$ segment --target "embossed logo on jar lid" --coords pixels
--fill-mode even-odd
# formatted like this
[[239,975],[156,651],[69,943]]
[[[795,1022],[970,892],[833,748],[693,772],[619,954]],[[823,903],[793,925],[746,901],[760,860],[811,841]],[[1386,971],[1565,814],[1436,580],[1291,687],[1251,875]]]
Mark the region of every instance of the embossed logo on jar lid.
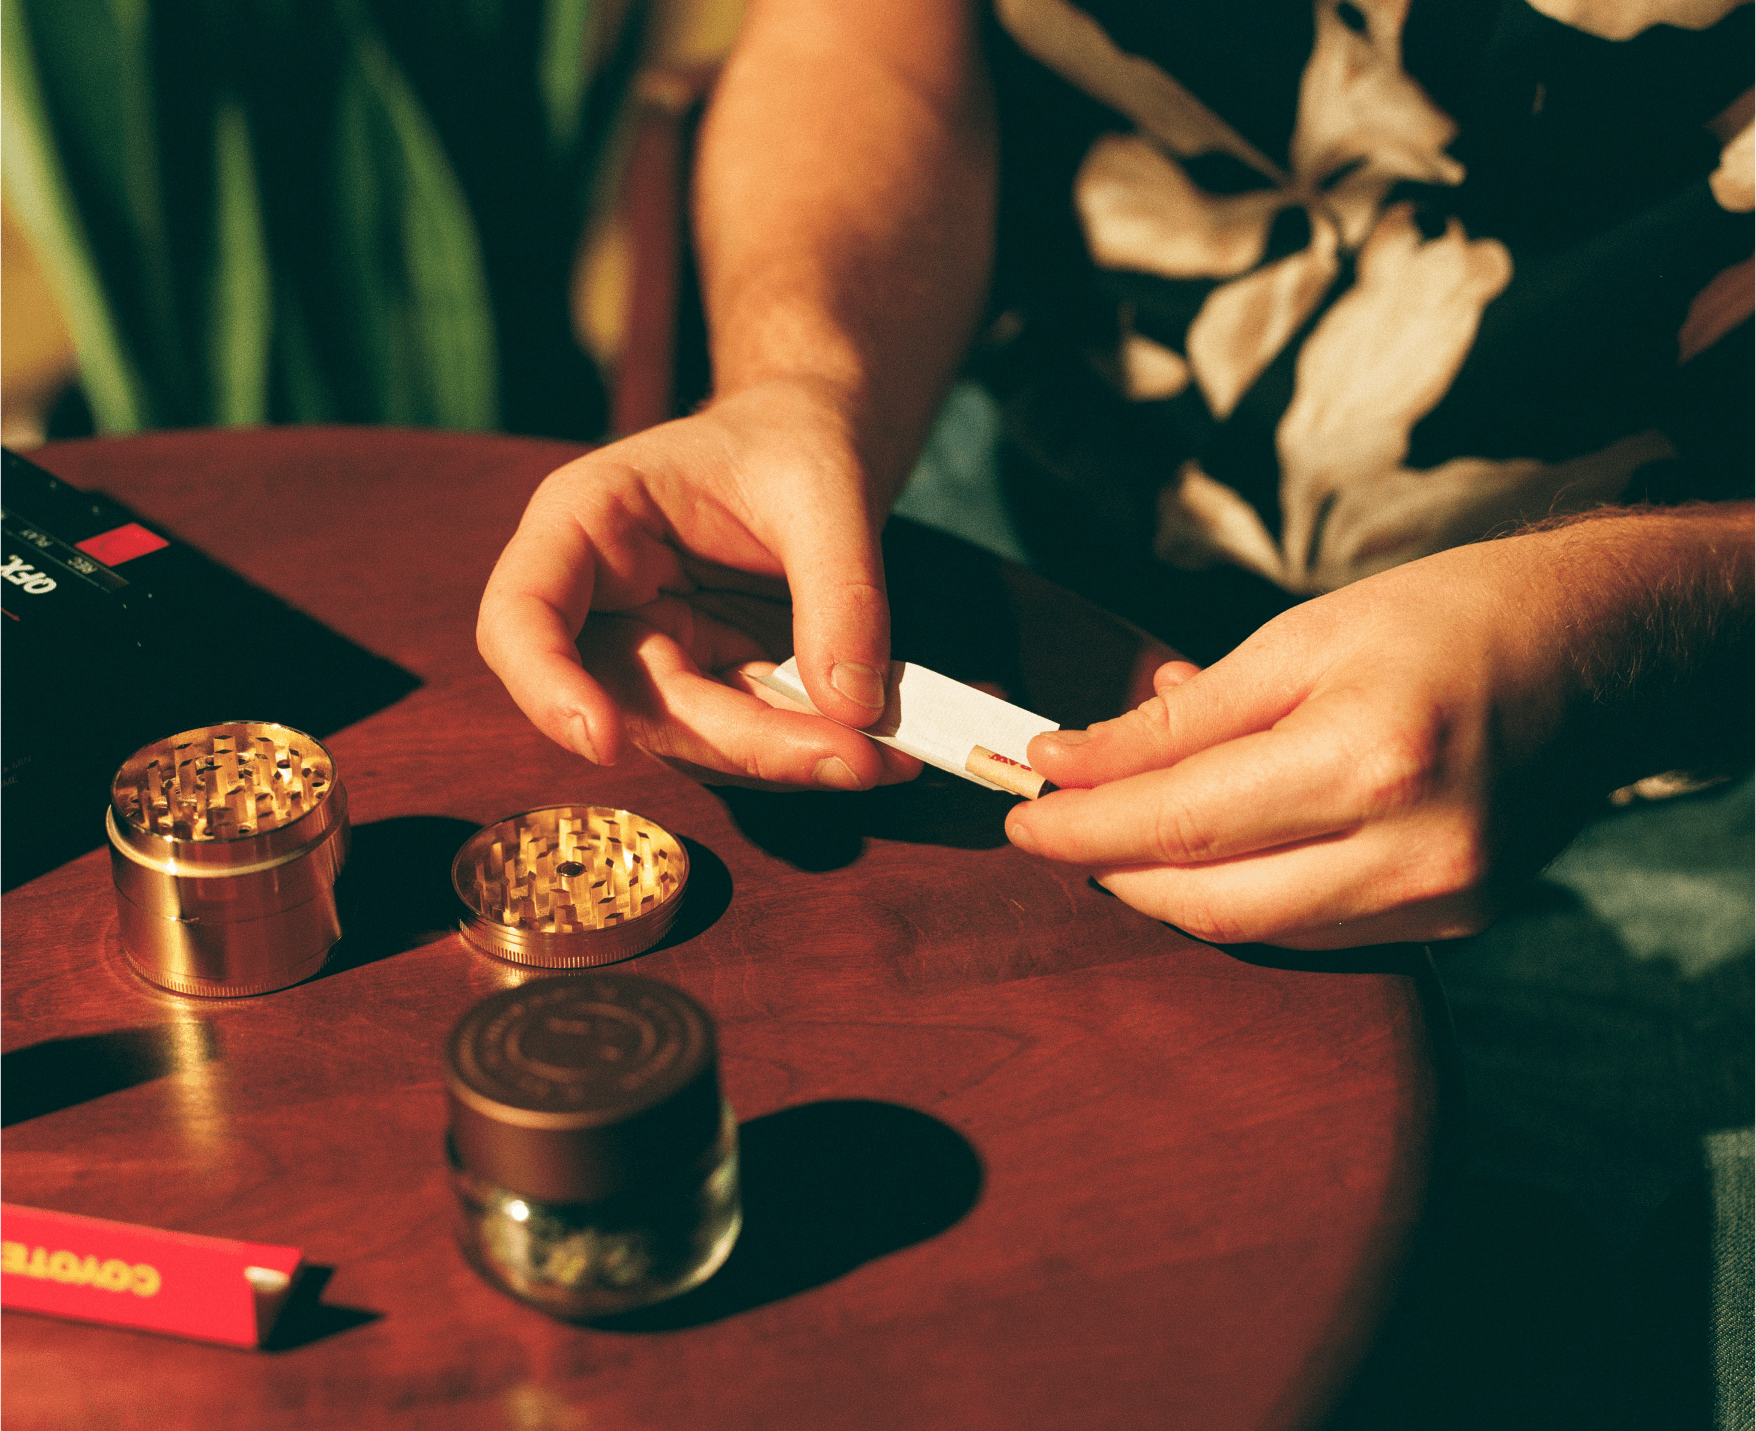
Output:
[[452,1064],[463,1095],[479,1107],[491,1101],[504,1114],[584,1111],[614,1120],[664,1097],[697,1074],[713,1055],[712,1029],[699,1005],[681,990],[640,976],[605,973],[541,980],[494,995],[468,1014],[452,1036]]
[[454,1142],[463,1164],[500,1185],[541,1197],[581,1200],[610,1195],[657,1170],[692,1162],[712,1144],[718,1127],[720,1099],[713,1024],[704,1009],[679,988],[638,976],[607,971],[538,980],[491,996],[466,1014],[450,1035],[446,1069]]

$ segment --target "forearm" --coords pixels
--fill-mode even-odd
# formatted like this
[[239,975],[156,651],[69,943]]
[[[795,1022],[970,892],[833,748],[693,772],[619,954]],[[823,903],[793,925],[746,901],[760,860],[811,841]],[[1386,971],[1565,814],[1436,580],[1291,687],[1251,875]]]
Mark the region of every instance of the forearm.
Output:
[[993,118],[974,7],[959,0],[893,0],[879,7],[858,0],[769,0],[753,4],[703,130],[695,203],[716,397],[723,398],[777,378],[819,387],[844,415],[878,507],[885,507],[900,487],[980,317],[991,262],[996,167]]
[[1669,769],[1730,770],[1750,763],[1752,710],[1752,510],[1749,503],[1720,503],[1671,508],[1602,509],[1588,516],[1544,525],[1512,539],[1553,545],[1563,629],[1577,634],[1570,644],[1576,681],[1574,728],[1605,763],[1604,778],[1619,782]]

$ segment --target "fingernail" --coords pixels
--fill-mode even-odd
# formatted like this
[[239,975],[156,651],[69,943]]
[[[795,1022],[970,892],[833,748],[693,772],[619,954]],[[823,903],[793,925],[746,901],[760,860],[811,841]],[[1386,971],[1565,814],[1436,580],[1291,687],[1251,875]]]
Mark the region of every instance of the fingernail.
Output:
[[589,737],[585,720],[582,715],[576,714],[568,721],[566,732],[568,745],[573,751],[589,761],[598,763],[596,753]]
[[818,762],[813,771],[813,779],[818,784],[841,790],[853,791],[861,788],[859,779],[848,765],[838,757],[828,757]]
[[1064,745],[1078,746],[1088,742],[1092,738],[1090,732],[1081,730],[1063,730],[1048,733],[1047,739]]
[[1026,822],[1017,818],[1008,818],[1005,824],[1005,833],[1012,844],[1025,852],[1035,854],[1039,852],[1037,843]]
[[876,710],[882,709],[886,702],[886,686],[884,674],[872,666],[849,662],[841,662],[832,667],[831,684],[837,692],[859,705]]

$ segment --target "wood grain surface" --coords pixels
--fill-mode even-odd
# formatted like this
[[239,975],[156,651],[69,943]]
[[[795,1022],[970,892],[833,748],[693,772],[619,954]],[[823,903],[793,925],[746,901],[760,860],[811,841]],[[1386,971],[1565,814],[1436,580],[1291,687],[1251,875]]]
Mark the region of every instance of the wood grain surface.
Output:
[[[576,449],[532,440],[379,430],[303,429],[155,435],[49,446],[36,458],[67,481],[108,493],[425,682],[418,691],[328,740],[351,800],[356,848],[341,893],[346,934],[325,974],[295,989],[231,1002],[176,997],[143,984],[121,961],[107,860],[100,850],[18,888],[4,902],[4,1039],[11,1124],[3,1136],[8,1201],[239,1239],[297,1244],[315,1265],[269,1350],[248,1353],[11,1313],[4,1318],[4,1411],[8,1428],[506,1428],[510,1431],[632,1431],[653,1428],[1274,1428],[1318,1423],[1362,1356],[1392,1289],[1430,1180],[1435,1086],[1418,950],[1312,962],[1203,946],[1124,907],[1074,870],[1034,860],[1004,843],[1006,798],[945,777],[855,796],[705,789],[643,756],[595,769],[547,742],[521,716],[473,648],[474,609],[487,574],[534,484]],[[474,828],[525,808],[576,801],[633,808],[692,842],[690,900],[669,943],[626,966],[688,988],[720,1021],[727,1093],[742,1118],[748,1229],[720,1276],[677,1303],[594,1327],[566,1326],[507,1299],[471,1273],[451,1242],[439,1049],[453,1022],[478,998],[529,976],[472,951],[453,934],[446,866]],[[1160,654],[1141,636],[1081,601],[952,540],[897,521],[887,535],[898,656],[983,682],[1065,724],[1122,710]]]

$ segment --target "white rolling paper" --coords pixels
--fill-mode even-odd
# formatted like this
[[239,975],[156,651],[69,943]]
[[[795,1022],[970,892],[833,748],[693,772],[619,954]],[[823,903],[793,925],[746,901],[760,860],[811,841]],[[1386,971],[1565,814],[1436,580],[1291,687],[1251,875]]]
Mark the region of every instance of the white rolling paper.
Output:
[[[911,662],[891,662],[888,703],[881,719],[860,732],[943,770],[993,790],[1008,789],[966,769],[972,750],[983,749],[1029,770],[1026,746],[1035,735],[1060,728],[1056,723]],[[768,676],[754,678],[762,684],[815,710],[800,681],[795,658],[791,658]]]

